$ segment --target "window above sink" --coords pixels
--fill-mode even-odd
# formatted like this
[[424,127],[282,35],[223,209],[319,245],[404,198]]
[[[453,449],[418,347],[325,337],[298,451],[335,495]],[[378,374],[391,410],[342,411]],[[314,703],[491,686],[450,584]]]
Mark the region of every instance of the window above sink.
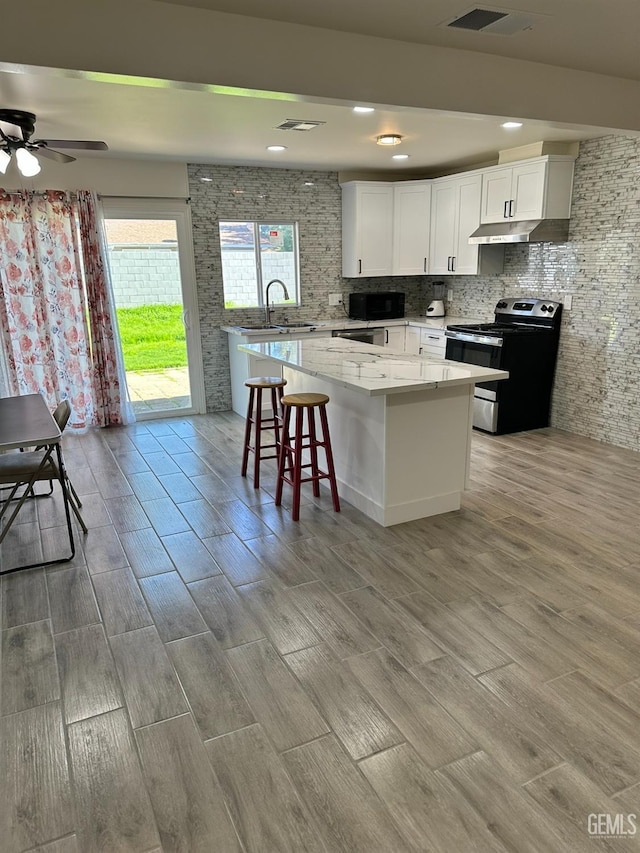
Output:
[[289,299],[283,300],[280,293],[274,291],[269,298],[274,307],[282,306],[295,307],[300,306],[299,277],[299,243],[297,222],[238,221],[222,220],[218,223],[220,240],[225,309],[263,308],[265,304],[265,292],[267,283],[274,278],[285,282],[289,295]]

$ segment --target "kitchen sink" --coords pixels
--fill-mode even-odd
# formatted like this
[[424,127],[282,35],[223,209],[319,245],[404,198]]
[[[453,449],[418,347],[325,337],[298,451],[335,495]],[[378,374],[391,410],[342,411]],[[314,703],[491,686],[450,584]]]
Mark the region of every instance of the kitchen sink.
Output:
[[275,324],[275,327],[282,329],[294,329],[315,328],[317,324],[313,323],[305,322],[299,322],[295,323],[289,323]]
[[260,331],[277,330],[281,328],[280,326],[260,324],[243,324],[235,327],[240,330],[255,331]]

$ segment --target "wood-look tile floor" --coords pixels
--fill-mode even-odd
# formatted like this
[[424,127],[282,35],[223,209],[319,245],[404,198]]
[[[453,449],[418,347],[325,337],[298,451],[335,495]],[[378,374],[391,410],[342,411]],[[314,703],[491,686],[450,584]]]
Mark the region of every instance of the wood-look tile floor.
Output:
[[[231,414],[159,421],[65,437],[65,455],[89,528],[73,563],[2,576],[0,847],[3,853],[158,853],[305,853],[399,853],[405,851],[552,853],[640,849],[636,836],[590,837],[589,814],[624,815],[616,829],[633,829],[627,815],[640,813],[640,455],[549,429],[503,437],[474,435],[472,481],[461,511],[384,530],[347,505],[335,515],[328,498],[305,497],[299,524],[273,504],[273,464],[266,464],[260,491],[239,476],[243,420]],[[59,498],[30,502],[2,548],[3,566],[43,559],[66,545]]]

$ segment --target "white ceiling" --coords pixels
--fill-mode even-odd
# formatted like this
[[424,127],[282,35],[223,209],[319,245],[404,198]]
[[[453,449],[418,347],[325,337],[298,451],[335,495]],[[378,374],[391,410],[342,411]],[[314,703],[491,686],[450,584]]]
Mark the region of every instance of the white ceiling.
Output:
[[[159,0],[178,6],[187,6],[300,24],[411,42],[476,51],[636,80],[640,80],[640,52],[637,47],[640,34],[640,5],[638,0],[510,0],[486,3],[472,0],[374,0],[322,0],[318,2],[303,2],[297,0]],[[511,36],[446,28],[442,25],[475,8],[520,13],[531,18],[531,28]]]
[[[78,153],[78,157],[131,158],[314,169],[394,171],[401,175],[437,173],[459,166],[496,161],[497,151],[537,141],[572,141],[604,135],[607,129],[526,121],[521,129],[508,131],[500,127],[500,118],[377,105],[374,114],[354,115],[354,104],[243,90],[212,91],[212,86],[187,85],[165,81],[9,65],[0,63],[0,107],[21,108],[37,114],[36,138],[104,139],[110,151],[99,154]],[[384,0],[325,0],[321,3],[301,3],[295,0],[174,0],[173,5],[193,6],[300,23],[521,58],[640,79],[640,54],[637,49],[640,0],[530,0],[508,2],[509,9],[527,11],[534,28],[508,37],[448,30],[437,25],[479,5],[485,8],[507,8],[446,0],[397,0],[393,5]],[[286,119],[318,120],[326,123],[309,132],[275,130],[275,126]],[[392,150],[375,145],[375,136],[384,132],[399,133],[404,142]],[[275,155],[265,151],[268,144],[286,144],[287,151]],[[615,16],[616,39],[603,38]],[[409,153],[409,160],[394,162],[392,153]]]

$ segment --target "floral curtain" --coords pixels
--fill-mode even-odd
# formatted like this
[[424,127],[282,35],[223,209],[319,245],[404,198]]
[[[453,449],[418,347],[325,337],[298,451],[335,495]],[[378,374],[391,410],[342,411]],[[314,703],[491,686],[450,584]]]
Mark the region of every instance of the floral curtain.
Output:
[[126,389],[126,382],[122,381],[123,367],[119,363],[119,348],[116,344],[116,316],[112,303],[97,215],[97,201],[94,194],[86,190],[80,190],[77,194],[76,206],[78,217],[91,333],[92,375],[96,423],[101,426],[132,420],[130,412],[125,413],[126,402],[121,398],[121,388]]
[[60,191],[6,193],[0,190],[0,348],[3,352],[4,369],[0,373],[2,390],[12,394],[42,393],[52,411],[62,399],[69,399],[72,409],[69,425],[75,427],[116,424],[133,419],[122,399],[121,388],[126,388],[121,354],[117,342],[117,329],[100,237],[95,196],[88,191],[79,191],[74,202]]
[[52,410],[61,399],[68,398],[72,407],[71,426],[82,427],[97,423],[92,392],[92,368],[86,319],[87,308],[82,287],[82,273],[72,205],[64,193],[53,191],[42,193],[5,193],[0,190],[0,263],[3,273],[0,279],[0,322],[11,386],[14,393],[42,393]]

